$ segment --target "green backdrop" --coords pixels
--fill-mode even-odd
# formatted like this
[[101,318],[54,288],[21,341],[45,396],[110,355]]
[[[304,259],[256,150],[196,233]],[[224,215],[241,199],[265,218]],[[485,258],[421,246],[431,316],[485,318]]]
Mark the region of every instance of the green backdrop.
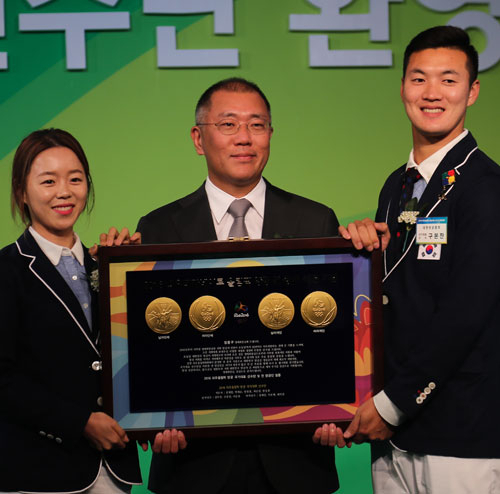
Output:
[[[354,32],[289,32],[289,14],[318,14],[319,9],[304,0],[234,0],[234,35],[214,35],[213,15],[144,15],[142,0],[120,0],[113,8],[95,0],[54,0],[34,9],[24,0],[5,0],[5,36],[0,38],[0,52],[8,52],[9,70],[0,71],[0,188],[0,246],[14,241],[23,229],[10,216],[10,167],[15,149],[23,137],[36,128],[55,126],[68,130],[79,139],[88,155],[96,190],[96,205],[90,217],[83,215],[76,230],[88,246],[112,225],[134,230],[140,215],[190,192],[204,180],[206,173],[204,159],[195,154],[189,134],[197,98],[210,84],[225,77],[242,76],[258,83],[271,101],[274,130],[272,152],[264,175],[278,186],[332,206],[342,222],[373,214],[383,181],[392,170],[406,161],[411,145],[410,130],[399,96],[403,50],[410,37],[430,26],[447,23],[459,13],[471,10],[489,13],[489,4],[465,5],[450,12],[438,12],[415,0],[403,0],[389,5],[390,40],[371,43],[369,30]],[[60,32],[19,32],[19,13],[47,13],[52,12],[131,12],[131,30],[86,33],[87,70],[66,71],[64,34]],[[160,69],[156,67],[156,26],[176,26],[178,49],[238,48],[241,64],[236,68],[212,68]],[[496,120],[500,105],[500,64],[480,73],[481,93],[478,102],[470,109],[467,123],[484,151],[499,162],[500,150]],[[393,51],[393,67],[310,68],[308,62],[308,35],[327,34],[334,49],[388,49]],[[343,493],[371,493],[368,445],[336,452]],[[340,11],[344,15],[369,13],[369,0],[353,0]],[[488,38],[477,28],[468,31],[479,50],[484,50]],[[143,470],[146,477],[150,455],[142,455]],[[135,494],[146,492],[146,488],[134,488]]]

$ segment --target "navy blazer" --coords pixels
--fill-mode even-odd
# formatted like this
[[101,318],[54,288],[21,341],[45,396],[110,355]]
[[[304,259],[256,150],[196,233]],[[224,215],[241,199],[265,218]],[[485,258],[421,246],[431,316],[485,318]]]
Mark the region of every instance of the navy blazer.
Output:
[[[473,136],[469,134],[448,152],[434,173],[419,202],[418,208],[425,207],[427,217],[447,217],[447,243],[441,246],[440,260],[417,259],[419,246],[415,242],[415,229],[411,234],[405,252],[398,251],[396,239],[399,198],[405,166],[398,169],[389,177],[381,191],[376,221],[387,221],[390,227],[392,239],[384,257],[384,293],[385,393],[408,418],[397,430],[393,442],[397,447],[414,453],[461,457],[500,458],[500,429],[498,425],[498,411],[500,404],[500,326],[498,321],[500,313],[500,257],[496,251],[500,242],[500,167],[479,150]],[[456,182],[443,190],[442,174],[455,169]]]
[[[274,186],[266,181],[265,207],[262,238],[266,239],[285,238],[305,238],[335,236],[338,234],[338,222],[333,210],[322,204],[285,191]],[[162,243],[206,242],[217,239],[207,195],[204,183],[196,191],[180,199],[155,210],[140,219],[137,228],[142,235],[143,244]]]
[[[238,451],[256,447],[263,466],[270,481],[279,493],[300,494],[307,493],[330,494],[338,488],[338,482],[333,449],[312,444],[313,429],[310,435],[257,438],[229,438],[193,439],[185,450],[174,455],[153,455],[150,476],[149,488],[155,492],[178,494],[193,493],[213,494],[219,491],[225,484]],[[266,196],[262,238],[324,237],[337,235],[338,222],[333,210],[321,204],[277,188],[266,182]],[[197,242],[217,240],[204,184],[193,193],[185,197],[152,212],[140,219],[137,230],[141,232],[143,243],[164,243]]]
[[[89,487],[97,477],[103,458],[116,477],[129,484],[141,484],[141,479],[136,446],[133,442],[124,450],[101,453],[92,447],[82,433],[91,412],[100,411],[100,397],[101,378],[99,349],[89,336],[88,323],[77,299],[64,279],[43,253],[27,229],[17,241],[0,251],[0,310],[1,320],[0,329],[0,491],[63,492],[84,490]],[[85,250],[85,269],[89,274],[98,267]],[[97,296],[92,292],[93,309],[97,307]],[[94,311],[93,325],[97,328],[98,322]]]

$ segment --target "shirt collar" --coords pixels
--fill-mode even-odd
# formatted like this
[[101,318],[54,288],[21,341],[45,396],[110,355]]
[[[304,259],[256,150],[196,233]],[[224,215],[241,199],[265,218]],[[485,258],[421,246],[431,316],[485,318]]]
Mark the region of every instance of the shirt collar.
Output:
[[84,253],[81,241],[76,233],[74,233],[75,243],[71,249],[58,245],[48,240],[41,235],[30,225],[29,231],[40,248],[54,266],[57,266],[62,255],[71,255],[78,260],[78,261],[83,267],[84,263]]
[[432,176],[446,154],[460,141],[468,134],[468,130],[466,128],[461,134],[454,139],[417,165],[414,159],[414,154],[413,149],[411,150],[406,169],[413,167],[416,167],[426,182],[428,184]]
[[[214,185],[207,176],[205,184],[205,188],[210,206],[211,211],[218,224],[220,222],[227,211],[229,206],[235,198]],[[262,177],[261,178],[257,185],[246,195],[238,199],[244,198],[248,199],[258,214],[263,218],[264,214],[265,200],[266,184]]]

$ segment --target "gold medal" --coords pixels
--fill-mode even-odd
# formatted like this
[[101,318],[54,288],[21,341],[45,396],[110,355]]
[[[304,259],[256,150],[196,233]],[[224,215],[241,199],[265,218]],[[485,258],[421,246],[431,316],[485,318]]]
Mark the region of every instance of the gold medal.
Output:
[[335,300],[329,293],[322,291],[315,291],[305,297],[301,305],[301,314],[304,321],[310,326],[316,328],[323,328],[329,325],[335,318],[337,314],[337,305]]
[[217,330],[224,322],[226,313],[224,306],[218,298],[206,295],[198,298],[191,305],[189,312],[189,316],[191,323],[196,330],[203,332],[211,332]]
[[268,328],[274,330],[282,329],[290,324],[293,318],[295,312],[293,303],[289,297],[280,293],[271,293],[264,297],[261,301],[258,307],[258,313],[260,321]]
[[173,332],[180,324],[182,317],[182,312],[180,306],[172,299],[165,297],[160,297],[151,302],[146,309],[145,316],[146,321],[150,329],[159,334],[167,334]]

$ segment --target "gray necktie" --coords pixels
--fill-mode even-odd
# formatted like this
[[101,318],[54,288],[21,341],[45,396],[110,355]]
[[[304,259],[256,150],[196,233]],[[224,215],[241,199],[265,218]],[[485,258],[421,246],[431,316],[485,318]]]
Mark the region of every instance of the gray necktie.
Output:
[[252,206],[251,202],[246,199],[236,199],[229,205],[228,212],[234,219],[233,223],[229,232],[229,238],[237,238],[248,237],[248,232],[245,223],[244,218],[248,210]]

